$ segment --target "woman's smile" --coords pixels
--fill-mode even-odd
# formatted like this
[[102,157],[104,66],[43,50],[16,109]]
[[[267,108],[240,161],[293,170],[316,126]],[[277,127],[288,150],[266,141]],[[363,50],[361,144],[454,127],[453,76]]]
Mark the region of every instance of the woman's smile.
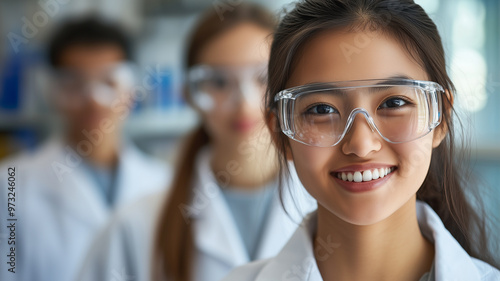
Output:
[[382,164],[374,164],[354,165],[347,166],[331,172],[330,174],[336,183],[344,189],[350,192],[358,193],[373,190],[381,186],[385,183],[392,177],[393,173],[397,168],[397,166]]

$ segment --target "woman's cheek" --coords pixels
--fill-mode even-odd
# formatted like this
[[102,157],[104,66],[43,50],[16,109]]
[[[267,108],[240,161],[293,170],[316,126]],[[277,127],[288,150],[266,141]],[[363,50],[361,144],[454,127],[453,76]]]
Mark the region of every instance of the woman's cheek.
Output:
[[328,187],[330,180],[329,170],[330,168],[329,163],[332,158],[331,152],[329,148],[324,148],[308,146],[291,140],[290,146],[295,167],[300,180],[309,193],[314,196],[316,194],[321,193],[320,189]]
[[232,139],[231,130],[229,122],[231,117],[230,115],[224,112],[219,112],[215,111],[217,112],[212,112],[203,114],[203,119],[207,130],[210,136],[210,138],[219,143],[224,143]]
[[425,137],[411,142],[401,144],[393,145],[393,149],[398,157],[399,164],[398,175],[404,179],[408,179],[408,183],[415,186],[417,191],[425,179],[429,168],[432,152],[432,134],[430,134]]

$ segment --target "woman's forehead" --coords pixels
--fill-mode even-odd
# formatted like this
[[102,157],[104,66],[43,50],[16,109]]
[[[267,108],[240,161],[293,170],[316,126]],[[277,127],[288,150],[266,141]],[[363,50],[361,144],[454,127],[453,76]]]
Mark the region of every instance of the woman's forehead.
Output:
[[251,23],[243,23],[229,29],[213,39],[201,49],[197,58],[197,63],[201,64],[218,65],[240,65],[253,64],[267,62],[269,58],[270,46],[269,35],[271,31],[260,27]]
[[297,61],[293,64],[294,68],[287,84],[287,88],[295,86],[318,82],[328,82],[373,79],[384,79],[397,75],[404,75],[416,80],[427,80],[427,75],[420,65],[411,57],[406,48],[397,41],[384,33],[365,31],[354,32],[340,31],[324,31],[314,36],[303,45],[296,57]]

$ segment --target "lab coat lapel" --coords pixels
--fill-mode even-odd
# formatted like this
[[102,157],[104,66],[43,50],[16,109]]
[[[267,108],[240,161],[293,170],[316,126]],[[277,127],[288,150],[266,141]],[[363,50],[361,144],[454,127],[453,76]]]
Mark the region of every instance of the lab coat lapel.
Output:
[[[145,177],[147,175],[148,171],[143,171],[143,162],[135,148],[132,144],[128,144],[123,147],[121,151],[117,168],[114,186],[115,190],[115,200],[114,204],[117,206],[124,202],[132,200],[141,196],[141,189],[147,188],[149,179]],[[138,176],[136,175],[143,175],[144,177]]]
[[435,255],[434,264],[436,276],[435,281],[450,280],[480,280],[481,278],[476,266],[471,258],[445,227],[438,215],[432,209],[429,205],[417,200],[417,216],[419,223],[420,230],[425,237],[435,244]]
[[256,278],[255,281],[274,280],[292,280],[315,281],[323,281],[317,266],[312,247],[311,234],[314,230],[316,225],[317,217],[315,212],[313,212],[302,222],[290,239],[276,257],[272,259],[269,263]]
[[135,154],[132,147],[124,147],[120,153],[119,162],[117,168],[115,172],[114,192],[115,200],[114,204],[118,205],[130,199],[139,197],[139,190],[145,185],[136,181],[137,177],[136,174],[142,174],[142,171],[136,170],[142,167],[135,162],[140,161],[140,160]]
[[289,219],[283,211],[280,205],[279,198],[277,194],[273,199],[271,210],[267,219],[266,225],[260,241],[256,255],[256,259],[262,259],[270,257],[275,254],[278,253],[281,248],[288,237],[284,236],[284,234],[289,233],[283,229],[288,228],[289,224]]
[[132,201],[147,195],[167,188],[168,183],[170,176],[170,171],[166,165],[158,160],[152,158],[148,158],[129,140],[124,140],[124,145],[121,150],[118,167],[116,172],[115,193],[115,197],[114,206],[118,206],[125,203]]
[[[86,222],[90,225],[99,225],[104,224],[108,216],[109,210],[105,202],[103,197],[99,194],[97,189],[85,173],[82,168],[78,168],[75,172],[75,176],[70,179],[74,184],[72,187],[69,183],[64,183],[66,194],[64,198],[67,204],[66,204],[68,208],[73,210],[74,214],[80,218],[81,220]],[[69,189],[75,189],[72,191]]]
[[[439,217],[432,209],[429,205],[417,200],[417,216],[421,233],[435,245],[435,257],[434,264],[436,281],[453,280],[481,280],[481,276],[473,260],[454,238],[451,234],[445,227]],[[317,224],[317,213],[315,212],[307,217],[284,247],[282,251],[266,265],[255,279],[256,281],[273,280],[295,280],[320,281],[322,278],[314,258],[312,237]]]
[[282,193],[283,205],[279,197],[279,190],[276,189],[275,195],[263,235],[257,252],[256,259],[262,259],[272,257],[278,253],[289,239],[307,214],[317,209],[317,201],[308,194],[305,190],[297,176],[293,163],[289,162],[289,167],[291,178],[282,189]]
[[46,149],[42,162],[51,167],[54,162],[69,167],[70,171],[59,178],[54,170],[50,169],[49,174],[44,177],[48,179],[47,184],[55,194],[55,197],[61,198],[61,210],[67,210],[69,214],[91,225],[99,225],[105,222],[108,211],[103,200],[93,184],[85,173],[81,163],[71,167],[67,161],[69,152],[65,149],[62,140],[52,140]]
[[199,153],[197,164],[197,180],[194,189],[194,196],[193,201],[190,207],[194,215],[194,235],[195,243],[199,251],[218,259],[225,263],[230,268],[249,262],[249,258],[238,230],[231,213],[210,168],[210,154],[207,148]]
[[279,252],[296,228],[302,219],[292,214],[287,214],[282,207],[277,190],[272,204],[271,210],[265,226],[255,259],[262,259],[271,257]]

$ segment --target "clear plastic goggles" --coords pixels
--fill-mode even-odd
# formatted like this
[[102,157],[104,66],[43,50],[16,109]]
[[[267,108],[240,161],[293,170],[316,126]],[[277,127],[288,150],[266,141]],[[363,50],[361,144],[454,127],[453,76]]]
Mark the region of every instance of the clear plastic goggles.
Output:
[[78,106],[92,99],[102,106],[110,107],[114,101],[119,99],[121,94],[129,91],[134,84],[135,80],[135,71],[131,64],[125,63],[121,63],[108,66],[94,73],[87,73],[74,69],[58,69],[53,72],[53,81],[54,91],[51,93],[58,103],[64,106],[71,107]]
[[187,74],[188,95],[196,107],[205,112],[216,111],[227,111],[232,110],[240,103],[244,101],[256,108],[260,108],[262,103],[265,92],[267,78],[266,73],[266,65],[258,65],[239,67],[225,67],[217,66],[200,65],[190,68]]
[[278,103],[278,116],[282,132],[290,138],[303,144],[321,147],[329,147],[337,145],[348,132],[358,114],[364,116],[372,132],[376,132],[386,141],[392,143],[402,143],[412,141],[425,136],[440,124],[442,116],[442,98],[443,88],[435,82],[403,79],[377,79],[327,83],[318,83],[295,87],[284,90],[275,95],[274,101]]

